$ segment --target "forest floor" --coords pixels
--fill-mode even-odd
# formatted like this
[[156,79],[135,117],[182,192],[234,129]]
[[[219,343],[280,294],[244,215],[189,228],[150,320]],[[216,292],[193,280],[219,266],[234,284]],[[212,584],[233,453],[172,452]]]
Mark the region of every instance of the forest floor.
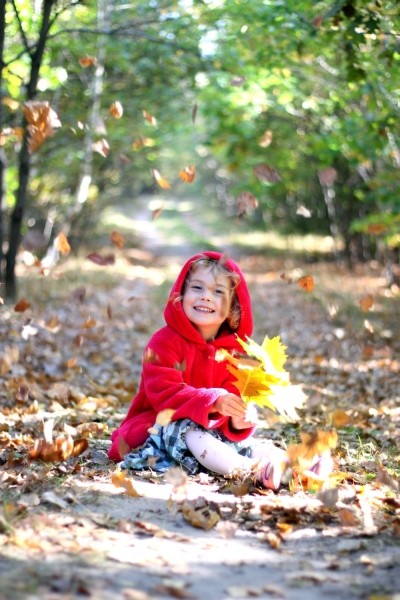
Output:
[[[0,509],[0,600],[64,600],[85,597],[104,600],[283,598],[289,600],[343,599],[400,600],[400,347],[399,288],[388,286],[379,264],[362,265],[352,272],[331,262],[266,251],[258,245],[236,246],[211,232],[208,225],[185,213],[182,217],[192,237],[178,235],[152,221],[146,206],[126,227],[136,230],[136,242],[112,249],[116,261],[107,265],[108,248],[86,260],[68,256],[45,277],[36,266],[20,265],[21,296],[17,305],[1,305],[0,338],[0,469],[2,503]],[[252,338],[258,342],[279,334],[287,348],[288,359],[286,367],[304,402],[297,420],[285,420],[270,411],[260,411],[259,437],[271,438],[282,447],[299,442],[301,433],[338,431],[338,443],[334,453],[337,468],[333,477],[322,483],[296,478],[277,493],[264,490],[250,481],[233,481],[207,476],[187,477],[175,469],[163,477],[150,470],[123,477],[107,458],[110,434],[125,414],[139,380],[141,354],[150,334],[162,324],[162,310],[172,282],[187,256],[213,246],[233,256],[245,272],[253,299],[256,327]],[[314,288],[306,290],[301,277],[310,277]]]

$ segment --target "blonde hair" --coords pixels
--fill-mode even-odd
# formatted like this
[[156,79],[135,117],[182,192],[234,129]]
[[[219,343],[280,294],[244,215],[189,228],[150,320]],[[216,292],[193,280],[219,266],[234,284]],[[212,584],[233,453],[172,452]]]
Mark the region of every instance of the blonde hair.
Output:
[[182,293],[173,301],[181,301],[188,281],[191,275],[201,268],[206,269],[210,269],[215,278],[219,275],[226,276],[230,282],[231,302],[230,311],[227,320],[229,327],[234,331],[238,328],[241,317],[241,311],[239,301],[237,296],[236,289],[240,282],[240,275],[226,267],[223,261],[214,259],[205,255],[197,259],[191,264],[182,289]]

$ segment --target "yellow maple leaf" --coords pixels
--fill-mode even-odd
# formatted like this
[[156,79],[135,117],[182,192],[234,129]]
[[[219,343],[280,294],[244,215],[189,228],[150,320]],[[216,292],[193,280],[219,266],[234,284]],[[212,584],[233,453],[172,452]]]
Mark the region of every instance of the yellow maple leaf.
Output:
[[246,353],[246,356],[234,357],[222,349],[218,354],[215,360],[227,360],[227,370],[234,375],[235,379],[234,383],[243,399],[247,402],[253,402],[263,407],[268,407],[286,416],[290,412],[277,392],[282,386],[289,386],[289,374],[284,370],[283,365],[286,360],[285,347],[281,342],[279,336],[271,339],[266,336],[261,346],[250,338],[246,341],[237,338]]

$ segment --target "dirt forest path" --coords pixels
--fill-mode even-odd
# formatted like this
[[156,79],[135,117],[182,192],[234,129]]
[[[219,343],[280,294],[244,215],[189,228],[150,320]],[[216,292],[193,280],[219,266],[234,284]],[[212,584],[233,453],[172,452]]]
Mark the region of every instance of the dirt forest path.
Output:
[[[378,269],[360,269],[355,275],[330,265],[297,263],[290,259],[272,259],[256,252],[242,252],[223,240],[188,212],[183,215],[187,226],[193,227],[193,239],[198,235],[236,259],[248,277],[255,313],[254,340],[280,335],[288,348],[288,367],[293,383],[300,385],[305,398],[303,423],[284,423],[271,413],[262,414],[260,436],[273,438],[280,445],[297,440],[302,427],[330,428],[334,418],[340,435],[336,466],[342,475],[335,486],[316,492],[285,487],[276,494],[247,483],[234,485],[222,478],[203,477],[185,478],[175,471],[164,477],[149,471],[133,476],[119,486],[111,481],[115,466],[106,459],[107,436],[93,436],[77,470],[69,464],[35,470],[5,468],[1,475],[5,491],[0,519],[0,600],[63,600],[87,597],[97,600],[133,600],[282,598],[286,600],[316,600],[327,598],[349,600],[400,600],[400,503],[398,479],[377,468],[399,435],[399,350],[396,312],[384,315],[385,284]],[[162,307],[170,284],[182,263],[191,253],[204,249],[195,242],[173,237],[153,223],[145,201],[142,210],[132,216],[139,245],[126,254],[131,268],[116,286],[90,295],[85,310],[100,323],[105,307],[112,307],[112,316],[99,335],[88,336],[91,381],[97,381],[97,397],[77,395],[78,373],[68,389],[75,399],[73,412],[65,404],[59,408],[65,419],[78,427],[94,403],[95,422],[115,426],[127,410],[130,388],[124,402],[117,401],[123,387],[121,379],[138,381],[142,349],[152,331],[162,325]],[[341,301],[360,298],[373,293],[378,306],[365,329],[365,315],[341,312]],[[309,294],[296,282],[304,275],[313,276],[316,290]],[[76,321],[70,305],[64,305],[58,314]],[[318,282],[329,292],[325,297],[318,289]],[[115,391],[101,391],[112,381]]]

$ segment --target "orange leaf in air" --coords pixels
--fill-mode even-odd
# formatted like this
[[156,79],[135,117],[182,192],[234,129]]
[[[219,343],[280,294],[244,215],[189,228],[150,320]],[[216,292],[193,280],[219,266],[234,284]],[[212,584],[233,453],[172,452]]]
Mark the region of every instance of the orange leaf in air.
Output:
[[17,312],[24,312],[28,309],[29,309],[31,305],[25,298],[21,298],[15,305],[14,307],[14,311]]
[[144,110],[143,113],[144,118],[150,123],[150,124],[155,126],[157,123],[157,121],[155,117],[148,112],[149,111]]
[[297,282],[300,288],[307,292],[309,292],[313,291],[314,287],[314,280],[312,276],[306,276],[300,277]]
[[315,432],[311,433],[302,432],[300,435],[302,442],[298,444],[293,444],[288,446],[287,451],[292,466],[295,466],[301,470],[309,468],[312,461],[318,455],[322,455],[323,453],[336,447],[338,439],[337,430],[327,431],[316,430]]
[[179,176],[182,181],[186,183],[191,183],[194,181],[196,174],[196,170],[194,165],[191,165],[179,171]]
[[109,112],[111,116],[112,116],[116,119],[120,119],[123,115],[123,108],[122,104],[118,101],[114,101],[111,105],[109,109]]
[[112,231],[110,237],[111,241],[118,249],[122,249],[124,245],[124,237],[120,233],[116,231]]
[[157,415],[156,419],[156,423],[162,427],[167,425],[171,422],[173,414],[174,414],[175,410],[173,409],[167,409],[160,411]]
[[134,487],[132,481],[125,472],[118,470],[113,472],[111,479],[113,484],[117,487],[122,487],[126,491],[128,496],[135,497],[140,497],[140,495]]
[[153,174],[158,185],[163,189],[169,190],[171,187],[169,183],[166,179],[162,177],[158,170],[154,169],[153,170]]
[[55,238],[54,243],[55,248],[63,255],[66,255],[70,253],[71,248],[67,239],[66,235],[62,232],[60,232],[60,234]]
[[377,223],[373,224],[372,223],[368,225],[367,229],[367,233],[373,235],[378,235],[387,231],[387,227],[386,225]]
[[361,308],[364,312],[367,312],[373,307],[374,303],[374,299],[372,295],[368,294],[359,299],[359,304]]
[[81,67],[86,68],[91,66],[95,66],[97,63],[97,58],[93,56],[89,56],[88,55],[84,56],[79,59],[79,63]]
[[29,135],[28,146],[29,153],[35,152],[43,143],[46,139],[54,134],[54,129],[61,127],[61,123],[55,111],[50,107],[48,102],[38,101],[29,101],[24,104],[23,113],[28,124],[27,129]]
[[259,146],[264,147],[264,148],[269,146],[272,143],[273,137],[272,131],[268,130],[266,130],[260,139],[258,143],[259,143]]

